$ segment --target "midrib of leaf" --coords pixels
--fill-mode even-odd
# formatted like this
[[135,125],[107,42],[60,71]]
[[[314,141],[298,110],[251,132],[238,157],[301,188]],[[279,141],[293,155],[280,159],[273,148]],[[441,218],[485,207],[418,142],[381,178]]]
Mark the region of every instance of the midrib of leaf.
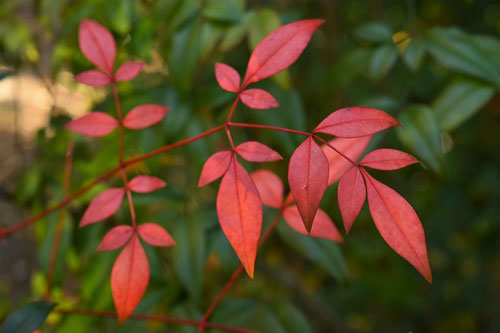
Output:
[[[358,172],[359,174],[359,169],[357,169],[355,173],[354,185],[353,186],[353,191],[351,191],[351,195],[349,201],[349,213],[351,212],[352,204],[352,199],[354,196],[354,191],[356,184],[358,176],[359,178]],[[354,168],[358,168],[356,165]]]
[[231,162],[233,163],[234,173],[234,178],[235,188],[237,200],[239,217],[240,217],[241,233],[242,238],[245,251],[246,264],[248,265],[248,249],[244,230],[243,217],[241,212],[241,208],[240,195],[238,186],[237,165],[237,161],[236,156],[233,156]]
[[350,123],[364,121],[380,121],[389,123],[389,121],[378,118],[361,118],[363,119],[358,119],[340,122],[333,124],[329,125],[325,125],[322,127],[316,128],[315,132],[320,131],[318,130],[326,129],[326,128],[338,126]]
[[[112,65],[109,63],[108,62],[106,57],[103,51],[99,42],[98,41],[96,35],[95,37],[95,32],[91,26],[92,25],[88,25],[89,30],[89,34],[91,38],[97,46],[97,49],[99,54],[111,71],[113,70]],[[109,69],[105,69],[106,72]],[[111,72],[108,74],[112,74]]]
[[137,236],[133,235],[132,237],[130,247],[131,245],[131,256],[130,263],[127,275],[127,283],[126,290],[127,290],[124,304],[127,305],[129,297],[130,291],[131,276],[134,264],[135,258],[135,241]]

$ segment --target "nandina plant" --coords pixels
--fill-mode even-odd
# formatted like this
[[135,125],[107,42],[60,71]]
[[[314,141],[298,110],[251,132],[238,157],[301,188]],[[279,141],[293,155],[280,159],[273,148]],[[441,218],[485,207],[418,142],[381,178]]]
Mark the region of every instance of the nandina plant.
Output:
[[[199,180],[199,187],[205,186],[221,178],[216,201],[217,216],[222,230],[242,263],[199,321],[143,315],[134,318],[139,319],[167,321],[197,326],[201,332],[207,327],[235,331],[247,331],[209,323],[209,318],[234,281],[243,270],[253,279],[258,248],[275,228],[282,215],[292,229],[302,234],[342,243],[342,237],[330,217],[319,207],[327,187],[338,182],[338,203],[346,233],[350,230],[366,200],[376,227],[389,246],[416,268],[427,281],[432,281],[423,227],[412,206],[399,194],[371,176],[366,169],[396,170],[419,162],[405,152],[387,148],[371,151],[358,162],[373,134],[401,125],[397,120],[383,111],[364,107],[348,107],[332,112],[310,132],[258,124],[231,122],[240,100],[251,109],[271,109],[279,106],[279,102],[266,90],[250,87],[253,83],[269,78],[292,65],[299,57],[323,21],[317,19],[303,20],[282,26],[263,39],[251,54],[243,80],[235,69],[227,64],[215,63],[215,77],[221,88],[235,94],[235,99],[224,123],[196,136],[173,143],[141,156],[130,159],[124,159],[124,138],[127,130],[141,130],[162,121],[169,111],[168,106],[148,104],[137,106],[130,110],[122,110],[118,93],[118,83],[131,80],[140,74],[144,63],[137,61],[127,62],[119,66],[115,64],[116,44],[112,34],[97,22],[85,19],[79,27],[79,45],[86,58],[98,68],[78,74],[75,78],[80,83],[95,87],[111,85],[116,108],[114,116],[97,110],[65,124],[68,130],[91,137],[102,137],[119,128],[119,146],[117,166],[54,206],[12,227],[0,230],[2,238],[29,225],[50,213],[65,206],[97,184],[115,174],[121,175],[122,185],[105,190],[95,197],[85,211],[79,225],[85,227],[105,220],[115,214],[126,196],[131,218],[131,225],[122,224],[111,228],[102,239],[97,251],[120,250],[111,271],[111,290],[118,320],[121,324],[130,317],[146,291],[150,275],[149,263],[143,246],[167,247],[175,245],[175,241],[165,229],[156,223],[144,222],[135,213],[133,196],[155,191],[167,185],[163,180],[149,175],[139,175],[129,180],[126,167],[151,157],[204,138],[217,132],[225,131],[229,148],[213,153],[203,166]],[[280,178],[269,170],[260,169],[249,174],[240,163],[240,159],[256,163],[283,160],[281,155],[263,143],[255,141],[235,143],[231,132],[239,128],[250,128],[283,132],[305,136],[304,140],[291,155],[288,170],[289,195],[285,195],[285,186]],[[276,209],[280,212],[269,228],[262,234],[263,204]],[[93,315],[109,315],[93,311],[61,309],[64,314],[74,312]]]

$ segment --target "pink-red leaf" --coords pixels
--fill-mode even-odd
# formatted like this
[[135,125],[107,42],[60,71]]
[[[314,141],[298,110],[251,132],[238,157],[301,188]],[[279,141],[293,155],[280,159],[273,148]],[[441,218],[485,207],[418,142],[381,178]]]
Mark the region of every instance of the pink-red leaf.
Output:
[[371,177],[363,168],[362,171],[366,183],[368,195],[368,201],[371,214],[378,231],[391,248],[413,265],[428,282],[432,284],[432,276],[428,258],[424,231],[421,223],[412,206],[402,197],[395,191]]
[[88,207],[85,212],[80,222],[79,227],[81,227],[98,222],[102,220],[106,219],[111,216],[117,211],[121,204],[125,192],[124,188],[111,188],[102,192],[93,199]]
[[136,107],[131,110],[125,117],[123,121],[123,125],[128,128],[134,130],[146,128],[155,124],[159,122],[166,116],[169,111],[169,108],[160,105],[150,104],[145,104]]
[[199,181],[199,187],[204,186],[216,180],[224,175],[229,166],[232,156],[232,151],[220,151],[210,156],[205,163],[202,170]]
[[240,96],[243,103],[249,107],[255,109],[268,109],[275,108],[279,107],[279,103],[276,100],[271,94],[264,90],[255,88],[256,89],[248,89],[242,92],[241,92]]
[[270,162],[280,160],[282,159],[281,155],[272,149],[265,145],[261,143],[254,141],[249,141],[241,144],[236,147],[235,150],[238,154],[246,160],[252,162]]
[[79,29],[79,41],[80,49],[88,60],[107,73],[107,74],[112,75],[116,53],[116,48],[115,41],[111,33],[104,27],[100,24],[92,20],[84,19],[81,23]]
[[267,36],[258,44],[250,57],[244,81],[242,86],[245,87],[249,84],[269,77],[287,68],[295,62],[308,44],[314,32],[325,20],[313,19],[309,19],[296,22],[285,25],[277,29]]
[[339,206],[344,224],[346,232],[348,234],[355,219],[358,215],[366,199],[366,190],[362,175],[358,166],[356,166],[345,173],[340,180],[338,187],[338,198]]
[[134,234],[131,240],[118,256],[113,266],[111,276],[111,289],[119,323],[122,324],[132,313],[140,301],[146,290],[148,285],[150,276],[149,263],[143,248],[136,234]]
[[257,189],[248,173],[244,169],[234,157],[221,182],[217,198],[217,212],[219,221],[222,229],[235,251],[249,276],[253,279],[255,261],[262,224],[262,203]]
[[263,204],[271,207],[280,209],[283,203],[284,187],[283,183],[279,177],[274,173],[270,171],[266,170],[258,170],[250,174],[250,175],[254,183],[257,188]]
[[104,73],[100,71],[96,70],[90,70],[81,73],[76,76],[75,79],[78,82],[89,86],[98,87],[106,85],[111,83],[112,81],[110,77]]
[[144,223],[139,225],[137,230],[142,239],[150,245],[163,247],[172,246],[176,244],[169,233],[162,227],[160,225],[152,223]]
[[288,173],[288,178],[291,192],[295,201],[307,231],[311,230],[315,215],[327,186],[329,174],[329,168],[328,161],[323,151],[310,136],[296,149],[291,158]]
[[67,129],[80,134],[92,137],[99,137],[104,136],[108,134],[114,130],[119,124],[117,120],[111,116],[103,112],[95,111],[76,119],[71,121],[65,125]]
[[352,107],[348,108],[344,108],[333,112],[318,125],[314,131],[315,132],[323,133],[339,137],[352,138],[365,136],[373,134],[394,126],[400,126],[399,122],[391,116],[384,112],[379,110],[363,107]]
[[238,92],[240,85],[241,79],[239,73],[232,67],[228,65],[221,63],[215,63],[215,72],[217,81],[221,87],[225,90],[233,92]]
[[128,184],[128,188],[132,191],[139,193],[147,193],[155,191],[164,187],[166,184],[164,181],[158,178],[146,175],[140,175],[133,178]]
[[138,76],[144,65],[145,64],[141,61],[131,61],[123,64],[118,68],[115,74],[115,80],[119,82],[131,80],[137,76]]
[[133,233],[133,227],[126,225],[121,225],[114,227],[106,233],[98,248],[98,251],[108,251],[115,250],[124,246],[128,241]]
[[359,164],[363,166],[381,170],[394,170],[406,167],[413,164],[418,163],[418,160],[412,156],[404,152],[398,150],[392,149],[379,149],[368,153]]
[[307,235],[318,238],[322,238],[331,240],[335,242],[342,243],[343,239],[335,225],[328,215],[324,211],[320,209],[317,211],[312,228],[309,234],[305,228],[298,210],[297,206],[293,205],[286,208],[283,213],[284,218],[288,225],[293,229],[298,232],[302,234]]

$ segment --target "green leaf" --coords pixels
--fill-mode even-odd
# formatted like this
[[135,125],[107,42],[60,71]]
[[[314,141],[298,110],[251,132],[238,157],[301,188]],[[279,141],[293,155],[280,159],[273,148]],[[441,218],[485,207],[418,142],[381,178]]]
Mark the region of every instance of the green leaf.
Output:
[[330,68],[325,78],[325,84],[326,88],[331,89],[335,88],[339,86],[344,86],[366,73],[372,52],[369,48],[358,48],[348,52],[335,62]]
[[241,0],[234,0],[230,1],[224,0],[206,0],[203,5],[202,14],[206,19],[223,22],[234,23],[238,22],[243,18],[244,2]]
[[222,52],[226,52],[233,48],[240,43],[248,32],[252,21],[255,13],[253,11],[249,11],[249,12],[245,14],[241,20],[227,31],[220,45],[220,49]]
[[392,41],[392,32],[390,28],[386,25],[382,23],[378,22],[371,22],[366,24],[365,24],[356,29],[354,33],[356,37],[362,40],[378,43]]
[[420,38],[412,39],[406,47],[402,55],[404,61],[408,66],[411,70],[416,71],[419,69],[426,52],[425,45],[424,41]]
[[56,303],[38,301],[29,303],[9,314],[9,315],[4,322],[0,330],[0,333],[30,333],[41,325],[52,310],[56,305]]
[[307,319],[303,313],[292,304],[287,302],[280,302],[273,305],[273,310],[277,317],[285,328],[285,332],[292,333],[307,333],[312,332],[312,330]]
[[369,66],[368,72],[369,76],[373,78],[378,79],[385,75],[392,67],[394,65],[398,55],[398,52],[396,46],[392,44],[386,44],[381,46],[377,47],[372,55]]

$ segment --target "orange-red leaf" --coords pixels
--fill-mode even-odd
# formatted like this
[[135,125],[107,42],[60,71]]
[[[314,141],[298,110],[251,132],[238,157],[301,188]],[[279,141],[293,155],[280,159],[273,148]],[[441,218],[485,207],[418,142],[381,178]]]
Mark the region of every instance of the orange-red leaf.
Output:
[[366,183],[368,195],[368,201],[371,214],[378,231],[391,248],[413,265],[428,282],[432,283],[432,276],[428,258],[424,231],[421,222],[410,204],[395,191],[371,177],[365,170],[361,169]]
[[148,285],[150,276],[149,263],[143,248],[136,234],[134,234],[131,240],[118,256],[113,266],[111,276],[111,289],[119,323],[122,324],[132,313],[140,301]]
[[243,103],[249,107],[255,109],[268,109],[275,108],[279,107],[279,104],[273,96],[268,92],[262,89],[248,89],[242,92],[241,92],[240,96]]
[[296,22],[285,25],[277,29],[266,37],[258,44],[250,57],[244,81],[242,85],[244,88],[249,84],[269,77],[287,68],[295,62],[308,44],[313,33],[325,20],[310,19]]
[[115,74],[115,80],[119,82],[126,81],[130,80],[138,76],[144,65],[145,64],[141,61],[131,61],[123,64],[118,68]]
[[199,181],[199,187],[204,186],[216,180],[224,175],[229,166],[232,156],[232,151],[220,151],[210,156],[205,163],[202,170]]
[[412,156],[404,152],[398,150],[392,149],[378,149],[367,154],[359,164],[363,166],[381,170],[394,170],[406,167],[413,164],[418,163],[418,160]]
[[384,112],[379,110],[363,107],[352,107],[348,108],[344,108],[333,112],[318,125],[314,131],[315,132],[323,133],[339,137],[352,138],[365,136],[373,134],[394,126],[400,126],[399,122],[391,116]]
[[331,240],[335,242],[342,243],[343,239],[335,225],[328,215],[322,210],[318,209],[316,216],[315,216],[313,225],[310,233],[309,234],[305,228],[298,210],[297,206],[293,205],[286,208],[283,213],[284,218],[288,225],[293,229],[298,232],[302,234],[307,235],[314,237],[327,239]]
[[90,70],[81,73],[76,76],[75,79],[77,82],[90,86],[98,87],[106,85],[111,83],[112,81],[110,77],[104,73],[100,71],[96,70]]
[[358,166],[352,168],[345,173],[340,180],[338,187],[338,198],[339,206],[346,231],[348,234],[355,219],[358,215],[366,199],[366,190],[362,175]]
[[258,191],[251,178],[244,168],[233,158],[221,182],[217,198],[217,212],[219,221],[222,229],[235,251],[249,276],[253,279],[255,261],[262,224],[262,204]]
[[93,199],[88,207],[85,212],[80,222],[79,227],[81,227],[98,222],[102,220],[106,219],[111,216],[117,211],[121,204],[125,191],[123,188],[111,188],[102,192]]
[[225,90],[233,92],[238,92],[240,85],[241,79],[239,73],[232,67],[228,65],[221,63],[215,63],[215,72],[217,81],[221,87]]
[[128,241],[133,233],[133,227],[126,225],[121,225],[114,227],[106,233],[98,248],[98,251],[108,251],[115,250],[124,246]]
[[166,116],[169,111],[169,108],[160,105],[150,104],[145,104],[136,107],[131,110],[125,117],[123,121],[123,125],[128,128],[134,130],[146,128],[155,124],[159,122]]
[[119,124],[117,120],[111,116],[103,112],[95,111],[76,119],[71,121],[65,125],[67,129],[77,133],[92,137],[99,137],[104,136],[108,134],[114,130]]
[[241,144],[236,147],[235,150],[238,154],[246,160],[252,162],[268,162],[280,160],[282,159],[281,155],[272,149],[265,145],[261,143],[254,141],[249,141]]
[[296,203],[306,228],[309,232],[312,227],[315,215],[327,186],[329,174],[329,168],[328,161],[323,151],[310,136],[296,149],[291,158],[288,173],[288,178],[291,192]]
[[158,178],[146,175],[140,175],[133,178],[128,184],[128,188],[132,191],[139,193],[147,193],[155,191],[166,186],[166,183],[162,180]]
[[250,174],[250,175],[254,183],[257,188],[263,204],[275,208],[281,208],[283,201],[284,185],[280,178],[274,173],[270,171],[266,170],[258,170]]
[[111,76],[112,75],[116,53],[116,48],[115,41],[111,33],[104,27],[100,24],[92,20],[84,19],[79,26],[79,44],[82,52],[88,60]]
[[139,225],[137,230],[142,239],[150,245],[163,247],[172,246],[176,244],[169,233],[162,227],[160,225],[152,223],[144,223]]

